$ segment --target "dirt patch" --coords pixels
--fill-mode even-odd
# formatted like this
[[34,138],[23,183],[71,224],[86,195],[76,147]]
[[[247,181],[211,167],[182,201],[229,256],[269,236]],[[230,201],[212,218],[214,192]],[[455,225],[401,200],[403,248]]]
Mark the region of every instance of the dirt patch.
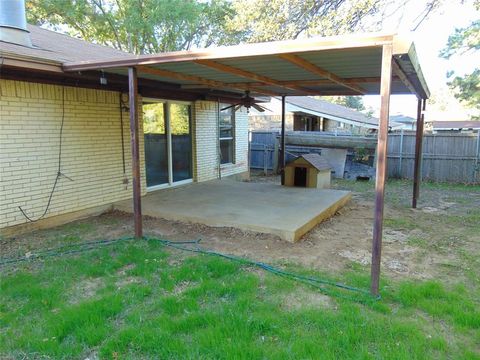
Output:
[[[253,232],[227,227],[212,227],[201,224],[188,223],[148,217],[144,218],[144,233],[149,236],[172,240],[186,240],[201,239],[200,247],[277,265],[292,263],[320,270],[333,272],[345,269],[352,261],[365,266],[370,265],[371,250],[373,202],[364,200],[356,194],[348,205],[333,217],[315,227],[297,243],[289,243],[274,235]],[[432,277],[426,262],[418,263],[418,259],[406,244],[411,232],[406,232],[386,229],[382,256],[385,272],[392,276],[410,274],[424,278]],[[133,234],[133,222],[130,214],[114,211],[92,219],[96,225],[97,238],[106,238],[105,234],[114,234],[118,237]],[[191,254],[173,252],[169,264],[175,265],[180,263]],[[397,213],[387,207],[385,211],[387,216],[396,217]],[[121,276],[125,276],[131,268],[127,266],[119,270]],[[18,247],[23,247],[28,238],[21,238]],[[41,246],[37,241],[34,246]],[[120,229],[112,230],[120,225]]]
[[337,254],[344,258],[362,265],[367,265],[371,264],[371,253],[366,250],[360,250],[356,251],[348,250],[342,250]]
[[106,286],[101,278],[88,278],[79,282],[74,289],[70,297],[69,302],[73,304],[76,304],[93,297],[96,295],[97,291]]
[[119,289],[132,284],[139,284],[144,282],[144,279],[140,277],[134,276],[128,276],[129,271],[130,271],[136,268],[136,264],[127,264],[117,270],[116,275],[120,277],[115,283],[115,286]]
[[119,269],[116,273],[119,276],[126,276],[127,272],[136,268],[136,264],[128,264]]
[[336,305],[333,298],[318,292],[303,290],[305,291],[300,291],[289,293],[284,296],[281,301],[281,306],[289,310],[296,310],[310,308],[324,308],[335,309]]
[[388,229],[384,231],[383,240],[384,243],[396,243],[394,242],[404,243],[408,241],[409,235],[401,231],[398,231]]
[[131,276],[127,276],[116,281],[115,286],[119,289],[132,284],[139,284],[144,282],[144,279],[140,277]]
[[172,291],[173,294],[175,295],[179,295],[186,291],[188,289],[193,287],[198,283],[187,281],[182,281],[178,283],[177,283]]
[[[287,264],[299,264],[306,267],[328,272],[337,272],[351,267],[352,262],[368,267],[371,261],[371,246],[374,203],[372,186],[351,182],[333,186],[343,189],[354,189],[352,200],[333,217],[315,227],[297,243],[290,243],[270,234],[263,234],[225,227],[216,228],[204,225],[148,217],[144,217],[144,233],[149,236],[172,240],[192,240],[201,239],[200,247],[276,265]],[[461,223],[452,222],[452,217],[468,215],[471,211],[477,211],[480,200],[480,192],[468,187],[468,191],[425,188],[422,193],[421,208],[412,212],[406,192],[410,193],[411,184],[398,182],[387,186],[384,234],[382,253],[382,272],[393,278],[412,278],[425,279],[438,277],[439,273],[455,276],[457,281],[464,263],[460,250],[465,249],[471,254],[480,252],[480,242],[471,240],[476,236]],[[40,231],[11,239],[2,239],[2,253],[22,254],[52,245],[61,245],[74,234],[82,237],[76,241],[123,237],[133,234],[132,215],[115,211],[96,217],[83,220],[54,229]],[[171,250],[169,265],[178,265],[191,254]],[[255,177],[252,181],[279,182],[278,177]],[[129,265],[121,269],[119,276],[127,276],[130,269]],[[440,211],[429,211],[430,207]]]

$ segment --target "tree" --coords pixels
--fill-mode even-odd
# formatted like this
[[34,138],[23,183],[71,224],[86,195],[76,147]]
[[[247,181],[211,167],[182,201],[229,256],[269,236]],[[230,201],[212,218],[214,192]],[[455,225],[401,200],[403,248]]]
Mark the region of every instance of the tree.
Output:
[[235,30],[243,42],[255,42],[288,39],[293,39],[303,36],[307,37],[317,35],[325,36],[351,32],[357,29],[365,17],[377,13],[384,0],[256,0],[234,0],[232,4],[234,11],[234,16],[227,18],[227,27],[230,31]]
[[212,0],[199,2],[194,0],[79,0],[75,1],[55,0],[27,0],[27,14],[29,22],[48,26],[89,41],[111,46],[118,49],[138,54],[153,53],[189,49],[193,47],[207,47],[213,44],[221,45],[229,42],[231,31],[227,34],[225,27],[225,17],[231,16],[232,9],[230,3],[226,0]]
[[[454,33],[450,35],[446,47],[440,52],[440,56],[448,60],[453,56],[461,56],[473,52],[477,52],[480,48],[480,19],[472,22],[468,27],[456,29]],[[480,110],[480,69],[476,68],[472,73],[459,76],[452,71],[447,74],[450,79],[448,85],[455,90],[455,97],[470,107]],[[477,10],[480,10],[480,0],[476,0],[474,4]]]
[[329,96],[327,97],[321,97],[324,99],[335,104],[341,105],[358,111],[362,111],[366,109],[364,105],[363,100],[361,96]]
[[[120,50],[141,54],[191,49],[197,47],[204,47],[263,41],[291,39],[303,37],[336,35],[358,31],[369,31],[380,30],[382,20],[397,12],[411,0],[77,0],[73,1],[57,0],[26,0],[28,22],[52,28],[89,41],[111,46]],[[442,0],[423,0],[430,4],[435,4]],[[427,12],[426,17],[430,12],[432,5]]]

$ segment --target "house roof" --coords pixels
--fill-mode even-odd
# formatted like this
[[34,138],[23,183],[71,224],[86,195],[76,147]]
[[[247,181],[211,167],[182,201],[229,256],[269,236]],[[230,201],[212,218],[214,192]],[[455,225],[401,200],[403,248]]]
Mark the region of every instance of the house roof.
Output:
[[410,124],[415,124],[417,120],[415,118],[404,115],[399,114],[397,115],[392,115],[389,117],[390,121],[397,122],[395,123]]
[[463,130],[472,129],[480,129],[480,121],[476,120],[471,120],[469,121],[429,121],[432,125],[433,130],[458,130],[465,129]]
[[[370,129],[378,129],[378,118],[373,117],[356,110],[320,99],[311,97],[286,97],[286,112],[301,113],[314,116],[323,117],[340,122]],[[272,98],[270,104],[265,103],[261,104],[274,114],[280,114],[280,98]],[[269,113],[261,113],[253,109],[250,112],[251,116],[263,116],[272,115]],[[389,125],[392,130],[400,127],[403,125],[390,120]]]
[[0,41],[0,57],[23,59],[41,62],[47,62],[52,64],[61,66],[63,63],[81,61],[96,61],[105,60],[113,58],[126,58],[132,56],[132,54],[120,51],[110,47],[96,44],[63,34],[33,25],[27,25],[31,38],[33,47],[24,46],[8,42]]
[[332,168],[327,161],[323,157],[316,153],[307,153],[309,154],[304,154],[298,157],[287,165],[293,166],[296,160],[301,159],[303,159],[318,170],[320,171],[325,170],[329,170]]
[[285,102],[295,106],[289,109],[290,111],[294,112],[303,110],[308,113],[313,113],[318,116],[328,117],[329,118],[340,121],[345,120],[350,120],[360,126],[364,126],[370,128],[378,128],[378,119],[346,107],[323,100],[317,99],[310,97],[287,97]]

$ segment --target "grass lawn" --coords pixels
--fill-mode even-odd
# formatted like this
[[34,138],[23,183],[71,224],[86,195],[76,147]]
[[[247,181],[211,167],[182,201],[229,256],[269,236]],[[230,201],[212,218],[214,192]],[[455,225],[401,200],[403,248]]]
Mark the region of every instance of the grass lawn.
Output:
[[[362,294],[334,289],[328,292],[245,265],[210,255],[196,255],[165,247],[153,240],[128,241],[78,254],[56,257],[0,268],[0,358],[130,359],[147,358],[176,359],[480,359],[480,288],[478,284],[478,254],[465,253],[465,260],[468,264],[465,279],[456,283],[441,279],[425,281],[382,278],[382,300],[374,300]],[[281,265],[289,270],[368,289],[369,281],[368,267],[352,263],[346,270],[335,274],[321,273],[293,264]],[[447,217],[444,221],[462,225],[466,230],[465,236],[480,230],[475,219],[479,219],[478,208],[464,214]],[[400,209],[409,198],[401,197],[403,182],[393,182],[389,202]],[[75,234],[73,242],[89,237],[83,223],[66,225],[62,231]],[[412,220],[407,217],[387,221],[387,227],[409,227]],[[341,183],[337,187],[356,186],[355,191],[372,195],[370,185]],[[411,244],[428,250],[432,246],[426,239],[413,239]],[[451,194],[469,192],[473,188],[447,187]],[[426,184],[426,193],[444,191],[442,187]]]

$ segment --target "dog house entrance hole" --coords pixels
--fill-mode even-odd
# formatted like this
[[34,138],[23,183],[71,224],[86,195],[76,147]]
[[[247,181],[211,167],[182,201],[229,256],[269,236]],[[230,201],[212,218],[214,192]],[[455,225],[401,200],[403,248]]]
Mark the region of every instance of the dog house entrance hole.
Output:
[[307,168],[305,167],[295,167],[294,182],[294,186],[301,187],[306,187],[307,185]]

